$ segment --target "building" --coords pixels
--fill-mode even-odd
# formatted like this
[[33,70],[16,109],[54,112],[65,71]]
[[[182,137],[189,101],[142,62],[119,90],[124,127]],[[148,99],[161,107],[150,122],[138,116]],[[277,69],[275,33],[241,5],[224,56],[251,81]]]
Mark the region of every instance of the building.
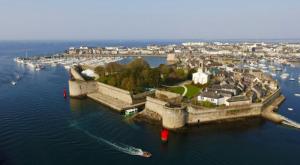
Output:
[[193,72],[192,79],[194,84],[207,84],[209,80],[209,74],[204,72],[204,61],[202,61],[198,70],[198,72],[194,73]]
[[216,105],[221,105],[226,104],[226,100],[225,97],[224,97],[220,94],[216,92],[212,92],[206,91],[208,92],[203,92],[199,95],[197,99],[199,100],[197,101],[208,101]]

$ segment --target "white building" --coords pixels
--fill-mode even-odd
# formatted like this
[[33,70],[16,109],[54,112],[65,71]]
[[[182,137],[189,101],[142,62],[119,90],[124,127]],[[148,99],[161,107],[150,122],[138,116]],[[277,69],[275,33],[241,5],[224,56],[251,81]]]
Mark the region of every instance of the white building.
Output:
[[205,72],[205,60],[200,60],[200,63],[198,71],[195,73],[193,73],[192,78],[194,84],[207,84],[209,80],[209,74]]
[[202,68],[199,68],[198,71],[199,72],[193,73],[192,78],[194,84],[200,84],[204,85],[202,84],[207,84],[209,80],[209,74],[204,72]]
[[204,92],[200,94],[197,99],[199,100],[197,101],[208,101],[216,105],[222,105],[226,104],[226,98],[217,93],[213,92]]

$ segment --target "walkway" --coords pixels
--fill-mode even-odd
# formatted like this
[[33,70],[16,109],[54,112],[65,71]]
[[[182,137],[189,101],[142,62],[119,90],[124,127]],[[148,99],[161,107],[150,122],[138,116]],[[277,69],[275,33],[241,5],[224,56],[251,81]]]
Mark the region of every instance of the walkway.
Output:
[[183,92],[182,96],[185,96],[186,95],[188,90],[186,86],[184,85],[180,86],[183,87],[185,91]]
[[299,129],[300,129],[300,124],[296,122],[291,120],[286,117],[274,112],[274,110],[278,108],[279,104],[284,100],[284,96],[281,96],[274,100],[271,106],[270,104],[262,113],[262,117],[263,117],[276,123],[278,123],[292,127]]
[[184,89],[184,91],[181,95],[184,97],[187,93],[188,89],[187,88],[184,84],[180,84],[180,85],[169,86],[167,85],[163,85],[161,86],[169,88],[176,87],[183,87]]

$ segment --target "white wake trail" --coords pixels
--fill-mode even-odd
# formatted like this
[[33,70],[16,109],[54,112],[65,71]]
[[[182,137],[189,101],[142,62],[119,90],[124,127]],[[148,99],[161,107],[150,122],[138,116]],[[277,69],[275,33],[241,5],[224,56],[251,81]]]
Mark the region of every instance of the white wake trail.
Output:
[[137,148],[123,144],[120,144],[114,143],[102,138],[95,135],[94,135],[88,131],[82,129],[76,125],[73,124],[71,125],[80,130],[90,137],[98,141],[99,142],[105,143],[106,144],[112,147],[112,148],[116,150],[130,155],[134,155],[139,156],[143,155],[143,153],[142,149]]

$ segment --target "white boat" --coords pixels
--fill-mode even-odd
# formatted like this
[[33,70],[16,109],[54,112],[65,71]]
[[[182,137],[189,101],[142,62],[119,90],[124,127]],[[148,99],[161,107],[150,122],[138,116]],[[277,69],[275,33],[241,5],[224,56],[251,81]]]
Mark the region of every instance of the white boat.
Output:
[[30,62],[26,64],[32,68],[36,68],[36,65]]
[[294,96],[299,97],[300,97],[300,94],[299,93],[295,93]]
[[16,82],[15,81],[11,81],[11,83],[14,87],[16,84]]
[[276,75],[275,73],[271,73],[271,74],[274,78]]
[[292,77],[288,80],[292,81],[295,81],[295,78]]
[[21,77],[18,73],[16,76],[17,81],[18,80],[22,79],[21,78]]
[[64,68],[68,70],[72,67],[68,65],[65,65]]
[[136,108],[131,108],[133,109],[129,109],[125,110],[125,116],[130,116],[138,112],[138,109]]
[[293,108],[288,108],[289,111],[293,111]]
[[282,71],[282,68],[278,67],[274,70],[277,71]]
[[283,73],[283,75],[282,73],[280,77],[283,79],[287,79],[289,75],[288,73]]

